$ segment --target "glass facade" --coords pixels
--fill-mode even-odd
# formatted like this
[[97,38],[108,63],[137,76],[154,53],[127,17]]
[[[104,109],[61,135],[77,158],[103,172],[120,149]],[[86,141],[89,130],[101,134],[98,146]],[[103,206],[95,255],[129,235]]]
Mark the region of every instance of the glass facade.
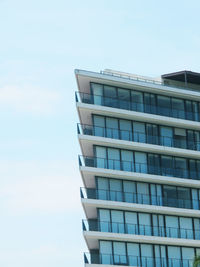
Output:
[[187,158],[168,156],[157,154],[140,152],[108,147],[94,146],[95,161],[93,163],[93,167],[110,169],[117,170],[121,170],[131,172],[145,173],[166,176],[198,180],[200,179],[200,160],[196,160]]
[[117,108],[131,110],[135,111],[148,113],[188,120],[200,121],[199,110],[199,102],[186,99],[176,98],[168,96],[159,95],[152,93],[148,93],[135,90],[115,87],[101,84],[91,83],[91,95],[87,94],[82,94],[81,98],[83,102],[89,102],[95,104],[100,105]]
[[161,267],[159,266],[168,267],[192,267],[192,261],[195,254],[199,253],[200,248],[187,247],[171,246],[147,244],[143,244],[126,242],[104,241],[99,241],[100,263],[105,264],[127,265],[131,266],[154,267]]
[[96,187],[95,194],[98,199],[107,200],[128,202],[130,203],[147,204],[152,205],[174,207],[188,209],[193,209],[200,210],[200,189],[177,186],[157,184],[148,183],[133,181],[129,181],[117,179],[112,179],[101,177],[96,177]]
[[[173,127],[141,122],[134,121],[97,115],[93,115],[93,126],[87,125],[83,125],[83,133],[98,136],[130,141],[143,143],[154,144],[164,146],[181,148],[183,149],[200,150],[200,132],[192,130],[177,128]],[[91,129],[89,134],[88,129]]]
[[[98,216],[97,220],[92,219],[88,221],[89,225],[89,229],[104,232],[122,233],[138,235],[143,235],[164,237],[175,238],[193,239],[200,240],[200,219],[198,218],[186,217],[170,215],[157,214],[153,213],[154,214],[149,213],[130,211],[117,210],[103,209],[98,209]],[[96,221],[96,228],[93,227]]]
[[[86,111],[78,105],[80,116],[86,122],[90,121],[92,125],[78,124],[78,130],[79,136],[83,134],[108,138],[117,139],[121,147],[117,149],[109,139],[105,139],[103,145],[98,145],[97,138],[88,137],[84,139],[83,153],[89,152],[88,156],[84,155],[79,158],[84,184],[89,187],[80,190],[87,219],[83,221],[83,228],[89,251],[91,256],[85,256],[85,263],[111,265],[116,265],[140,267],[192,267],[194,256],[200,254],[200,217],[198,213],[200,206],[200,164],[199,154],[189,150],[200,151],[200,130],[197,123],[192,123],[187,121],[200,122],[200,101],[192,96],[184,94],[179,97],[174,97],[160,90],[160,93],[151,93],[151,88],[141,89],[137,87],[130,89],[123,88],[122,83],[118,86],[114,86],[106,84],[94,83],[94,79],[84,77],[84,84],[79,83],[80,93],[76,95],[76,102],[98,105],[98,110],[95,115],[92,109]],[[152,146],[143,146],[138,143],[143,143],[160,146],[159,153],[152,153]],[[137,146],[136,150],[127,149],[126,143],[118,140],[135,142],[133,149]],[[179,125],[185,123],[184,128],[178,128],[170,117],[186,121],[179,121]],[[168,117],[170,118],[157,117],[155,124],[150,120],[151,114]],[[86,79],[89,81],[88,93],[83,93]],[[102,235],[90,235],[86,231],[99,231]],[[99,106],[117,108],[116,112],[105,112],[110,110]],[[122,114],[128,114],[120,109],[132,111],[132,118]],[[171,149],[165,147],[178,148],[183,150]],[[193,125],[192,129],[185,125]],[[152,84],[152,91],[156,88]],[[110,117],[114,113],[117,117]],[[122,171],[126,172],[124,178]],[[147,182],[150,177],[152,182]],[[146,113],[145,117],[140,113]],[[162,180],[160,176],[166,176]],[[183,178],[182,180],[174,178]],[[126,240],[122,242],[118,240]]]

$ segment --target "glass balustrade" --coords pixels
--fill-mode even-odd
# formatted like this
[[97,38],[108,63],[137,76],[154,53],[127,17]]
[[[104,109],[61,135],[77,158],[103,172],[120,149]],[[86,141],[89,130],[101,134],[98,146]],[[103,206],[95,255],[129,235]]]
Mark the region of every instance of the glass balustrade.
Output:
[[195,199],[190,200],[190,199],[173,198],[161,196],[153,195],[142,194],[138,193],[134,193],[118,191],[100,189],[88,188],[81,188],[80,190],[81,196],[81,198],[96,199],[113,201],[117,201],[131,203],[144,204],[149,205],[164,206],[180,208],[189,209],[193,209],[198,210],[200,206],[200,201]]
[[200,149],[200,142],[192,140],[186,140],[185,142],[181,142],[180,138],[173,138],[169,136],[148,135],[142,132],[134,131],[121,130],[114,128],[96,126],[83,124],[77,124],[77,128],[78,134],[96,136],[109,138],[136,142],[150,144],[159,145],[163,146],[180,148],[185,149],[195,150],[199,151]]
[[161,237],[178,238],[191,239],[200,240],[200,230],[187,229],[183,228],[172,227],[156,226],[138,224],[111,222],[92,219],[90,220],[83,220],[82,223],[83,231],[96,231],[113,233],[117,233],[130,234],[139,235],[156,236]]

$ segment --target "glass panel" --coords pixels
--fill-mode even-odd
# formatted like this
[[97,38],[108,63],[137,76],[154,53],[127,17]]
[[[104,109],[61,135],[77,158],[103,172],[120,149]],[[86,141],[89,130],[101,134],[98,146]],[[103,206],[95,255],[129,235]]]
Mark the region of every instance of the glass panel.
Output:
[[188,100],[185,101],[186,107],[186,116],[187,120],[193,120],[192,104],[192,102]]
[[135,203],[136,203],[136,194],[135,183],[133,182],[124,181],[123,183],[124,193],[124,197],[126,202]]
[[199,121],[199,117],[198,106],[197,102],[192,102],[193,109],[194,115],[193,117],[195,121]]
[[98,199],[107,200],[111,199],[110,198],[109,195],[109,188],[108,179],[106,178],[99,178],[98,176],[97,181],[97,187]]
[[113,118],[106,118],[106,137],[111,138],[119,139],[118,121],[117,119]]
[[169,186],[163,185],[163,205],[165,206],[178,207],[177,198],[177,194],[176,187],[172,186]]
[[158,215],[153,214],[152,217],[153,226],[152,227],[153,231],[153,235],[155,236],[159,236],[160,235],[159,232],[158,217]]
[[158,126],[156,125],[150,124],[146,124],[146,131],[147,139],[147,143],[154,144],[159,144],[158,135]]
[[147,166],[146,153],[139,152],[135,152],[135,164],[136,170],[134,171],[141,173],[147,173]]
[[158,155],[152,154],[148,154],[148,172],[151,174],[155,174],[159,175],[160,173],[160,159]]
[[107,149],[108,153],[108,167],[109,169],[113,169],[120,170],[120,153],[119,149],[109,148]]
[[107,168],[106,152],[106,148],[97,146],[95,147],[96,149],[96,164],[97,168]]
[[194,218],[194,227],[195,239],[200,240],[200,219],[196,218]]
[[197,172],[196,179],[199,180],[200,178],[200,161],[198,160],[196,160]]
[[125,120],[121,120],[120,118],[119,122],[120,126],[120,138],[123,140],[127,140],[132,141],[133,139],[132,129],[132,125],[131,121]]
[[145,124],[144,123],[134,122],[133,123],[133,133],[134,141],[137,142],[145,143],[146,141],[145,126]]
[[93,116],[94,126],[94,135],[96,136],[100,136],[104,137],[105,135],[105,118],[103,116],[99,116],[95,115]]
[[107,106],[114,107],[118,107],[118,102],[116,96],[117,98],[117,92],[115,87],[108,86],[104,86],[104,105]]
[[178,234],[178,227],[179,229],[178,221],[178,217],[172,216],[165,216],[166,226],[166,236],[169,237],[177,238],[179,237]]
[[185,118],[184,105],[184,101],[180,99],[172,98],[172,116],[177,118],[181,118],[183,119]]
[[177,158],[176,156],[175,161],[175,175],[176,177],[180,177],[187,178],[188,176],[187,170],[186,165],[187,167],[187,163],[186,159],[182,158]]
[[99,212],[99,217],[100,231],[105,232],[111,232],[110,223],[110,211],[108,210],[100,209]]
[[137,183],[137,191],[138,203],[145,204],[150,204],[149,186],[147,183]]
[[139,231],[140,235],[149,235],[153,234],[151,232],[151,219],[150,214],[142,213],[137,214],[139,215]]
[[195,140],[194,131],[190,130],[188,130],[187,133],[187,139],[188,145],[188,149],[195,150],[196,148]]
[[114,256],[114,264],[125,265],[127,264],[127,259],[126,252],[125,243],[123,242],[113,242]]
[[161,96],[157,96],[157,100],[158,106],[157,105],[158,114],[161,115],[167,116],[171,116],[171,109],[170,98],[168,97]]
[[[167,263],[166,256],[165,246],[156,245],[154,246],[155,254],[155,267],[167,267]],[[170,267],[169,265],[168,267]]]
[[193,266],[194,252],[194,248],[188,248],[182,247],[182,253],[183,263],[183,267],[188,267],[192,266],[191,267]]
[[145,108],[145,112],[150,113],[156,114],[156,104],[155,95],[147,93],[144,93],[144,98]]
[[119,107],[123,109],[127,109],[130,110],[130,90],[120,89],[118,89],[119,105]]
[[123,212],[121,211],[111,211],[112,228],[112,232],[119,233],[123,233],[125,232],[124,225],[124,219]]
[[112,249],[112,243],[109,241],[100,241],[100,260],[101,264],[113,264]]
[[174,131],[174,145],[175,147],[184,148],[184,149],[187,148],[186,141],[186,130],[184,129],[175,128]]
[[125,212],[125,216],[126,226],[127,233],[132,234],[138,234],[138,226],[137,217],[137,213],[133,212]]
[[189,175],[191,179],[197,179],[198,173],[197,175],[196,161],[194,160],[189,160]]
[[181,187],[177,187],[178,199],[177,198],[178,203],[178,207],[183,208],[188,208],[190,209],[192,207],[190,190],[189,188]]
[[128,261],[128,265],[131,266],[140,266],[140,258],[139,245],[137,244],[131,243],[127,243],[127,249]]
[[160,246],[161,255],[162,261],[162,267],[168,267],[170,266],[167,266],[167,262],[166,251],[166,247],[164,246]]
[[122,182],[121,180],[113,179],[108,180],[110,181],[110,200],[117,201],[122,201],[123,197],[122,190]]
[[99,84],[96,84],[92,83],[91,86],[91,92],[92,90],[94,104],[98,105],[102,105],[103,103],[103,97],[102,99],[103,91],[103,85]]
[[134,171],[133,153],[133,152],[126,150],[121,150],[122,167],[122,169],[125,171]]
[[164,146],[169,146],[169,147],[173,146],[173,129],[169,127],[165,127],[161,126],[160,129],[160,134],[161,144]]
[[191,239],[195,238],[193,236],[193,229],[192,220],[191,218],[181,217],[180,218],[180,230],[181,238]]
[[166,236],[164,224],[164,216],[162,215],[158,215],[159,229],[159,235],[162,236]]
[[170,246],[168,246],[168,262],[170,267],[180,267],[181,265],[181,256],[180,247]]
[[169,156],[161,156],[161,161],[162,171],[162,175],[169,176],[173,176],[173,158]]
[[152,267],[154,266],[153,251],[152,245],[141,244],[141,253],[142,267]]
[[143,98],[143,94],[141,92],[131,91],[131,109],[135,111],[138,111],[142,112],[144,111]]
[[196,131],[194,132],[195,140],[195,148],[196,150],[200,151],[200,133]]
[[199,208],[198,194],[197,189],[192,189],[192,197],[193,209],[194,209],[198,210]]
[[154,245],[155,257],[155,267],[158,267],[163,266],[162,263],[160,252],[160,246],[158,245]]
[[150,184],[151,199],[151,204],[154,205],[158,205],[158,203],[156,193],[156,185],[154,184]]
[[161,185],[156,185],[157,193],[157,198],[158,204],[156,204],[162,206],[163,205],[162,196],[162,190]]

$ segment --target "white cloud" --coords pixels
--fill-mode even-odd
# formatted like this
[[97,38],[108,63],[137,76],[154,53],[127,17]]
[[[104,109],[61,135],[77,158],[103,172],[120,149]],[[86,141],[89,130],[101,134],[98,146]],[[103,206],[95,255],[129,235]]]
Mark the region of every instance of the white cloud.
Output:
[[29,112],[39,114],[46,114],[54,112],[57,108],[61,98],[60,94],[58,92],[41,88],[35,87],[29,85],[27,86],[8,85],[0,88],[0,105],[1,107],[10,109],[14,111],[21,112]]

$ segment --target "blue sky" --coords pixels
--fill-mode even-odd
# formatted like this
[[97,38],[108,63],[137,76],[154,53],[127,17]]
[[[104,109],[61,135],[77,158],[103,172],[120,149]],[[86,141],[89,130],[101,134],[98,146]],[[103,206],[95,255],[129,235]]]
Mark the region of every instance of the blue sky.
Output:
[[95,71],[99,71],[108,68],[149,76],[157,76],[166,73],[185,69],[200,72],[200,36],[199,31],[200,21],[199,16],[200,4],[198,0],[183,1],[135,0],[95,0],[74,1],[62,0],[53,1],[49,0],[0,0],[0,147],[0,267],[7,267],[36,267],[62,267],[71,266],[78,267],[83,266],[83,257],[82,252],[87,250],[81,234],[81,220],[84,216],[80,205],[79,190],[81,183],[78,167],[77,156],[80,152],[78,145],[76,131],[76,123],[78,119],[75,108],[74,93],[77,88],[74,76],[74,69],[79,68]]

